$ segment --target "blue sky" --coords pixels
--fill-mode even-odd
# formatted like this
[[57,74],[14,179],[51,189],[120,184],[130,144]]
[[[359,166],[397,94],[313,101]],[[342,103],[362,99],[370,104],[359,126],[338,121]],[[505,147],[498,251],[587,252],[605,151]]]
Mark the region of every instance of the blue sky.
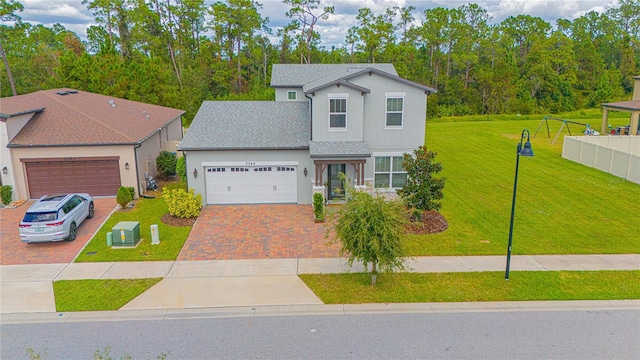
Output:
[[[335,5],[335,13],[327,20],[318,22],[317,29],[321,35],[322,43],[327,47],[342,44],[349,28],[355,24],[355,17],[359,8],[368,7],[376,14],[382,13],[387,7],[413,5],[418,10],[414,13],[418,20],[424,19],[422,14],[425,9],[437,7],[457,7],[470,1],[448,0],[321,0],[321,7],[331,4]],[[617,0],[479,0],[474,2],[486,9],[492,18],[492,22],[499,22],[510,16],[522,14],[541,17],[552,24],[559,18],[573,19],[581,16],[591,10],[602,12],[613,5],[617,5]],[[95,24],[94,17],[81,0],[20,0],[26,9],[20,14],[24,21],[50,26],[54,23],[60,23],[84,39],[86,35],[86,29],[91,25]],[[283,4],[281,0],[258,0],[263,6],[261,13],[263,17],[269,17],[270,21],[269,26],[274,29],[274,35],[276,30],[290,21],[285,14],[289,7]],[[206,0],[207,3],[213,3],[213,0]]]

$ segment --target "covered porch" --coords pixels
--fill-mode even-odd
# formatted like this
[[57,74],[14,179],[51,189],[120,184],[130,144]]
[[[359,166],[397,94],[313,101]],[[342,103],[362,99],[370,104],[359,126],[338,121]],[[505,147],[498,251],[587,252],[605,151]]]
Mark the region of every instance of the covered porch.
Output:
[[630,113],[630,117],[629,128],[618,132],[619,135],[640,135],[640,100],[631,100],[633,101],[628,101],[609,103],[602,104],[603,108],[603,118],[601,130],[601,134],[605,134],[608,133],[608,123],[609,111],[618,111]]
[[346,179],[352,186],[359,187],[364,187],[365,183],[365,166],[367,159],[371,157],[371,153],[366,142],[360,141],[310,141],[310,155],[314,163],[313,184],[313,191],[323,193],[325,200],[332,201],[344,199],[345,187],[344,181],[339,176],[340,172],[346,175]]

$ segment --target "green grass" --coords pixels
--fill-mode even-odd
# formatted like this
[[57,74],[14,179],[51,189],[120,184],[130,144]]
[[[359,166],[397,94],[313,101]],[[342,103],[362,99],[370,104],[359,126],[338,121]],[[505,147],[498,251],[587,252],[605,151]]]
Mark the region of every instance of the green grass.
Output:
[[[516,115],[510,114],[488,115],[447,116],[436,118],[431,118],[427,121],[436,123],[441,122],[463,122],[486,121],[508,121],[519,120],[523,121],[528,120],[542,120],[544,116],[548,116],[561,119],[569,120],[573,120],[577,122],[586,123],[591,125],[591,127],[599,131],[603,116],[602,109],[584,109],[575,111],[556,114],[549,113],[541,114],[536,114]],[[609,122],[613,126],[629,125],[630,114],[616,111],[609,111]]]
[[[551,141],[559,127],[559,122],[552,130],[551,140],[541,133],[531,142],[535,157],[520,159],[513,248],[513,254],[595,254],[640,253],[639,222],[640,186],[610,174],[561,158],[562,136],[552,146]],[[529,128],[533,134],[540,123],[539,119],[518,121],[492,121],[427,123],[426,146],[439,155],[435,158],[445,166],[442,175],[447,178],[441,212],[449,222],[449,229],[442,233],[431,235],[407,235],[406,250],[410,256],[433,255],[493,255],[506,253],[517,147],[522,129]]]
[[161,278],[149,278],[147,279],[121,279],[99,280],[65,280],[55,281],[53,284],[55,299],[56,311],[62,312],[81,311],[93,311],[116,310],[120,308],[163,279]]
[[[75,260],[75,262],[100,262],[123,261],[159,261],[166,260],[170,261],[176,259],[191,230],[191,226],[169,226],[160,220],[162,216],[168,213],[166,202],[159,196],[153,199],[146,199],[142,198],[136,201],[135,207],[131,209],[115,211],[95,235]],[[139,221],[141,241],[136,248],[126,249],[112,249],[106,245],[106,235],[120,221]],[[159,245],[151,245],[151,237],[150,228],[152,224],[157,224],[160,241]]]
[[511,272],[510,281],[504,281],[504,272],[452,273],[429,273],[425,274],[407,273],[379,273],[377,286],[370,286],[370,273],[327,274],[300,275],[300,277],[325,304],[443,302],[533,301],[538,300],[599,300],[622,299],[640,299],[640,271],[519,271]]

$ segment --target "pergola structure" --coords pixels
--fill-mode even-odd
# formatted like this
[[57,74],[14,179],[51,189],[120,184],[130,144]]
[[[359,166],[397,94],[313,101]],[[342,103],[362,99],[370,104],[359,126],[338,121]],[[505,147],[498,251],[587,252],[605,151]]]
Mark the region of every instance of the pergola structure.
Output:
[[609,110],[627,112],[631,114],[630,121],[629,135],[640,135],[640,76],[635,76],[634,93],[631,101],[626,101],[602,104],[603,108],[603,118],[601,130],[601,134],[607,133]]

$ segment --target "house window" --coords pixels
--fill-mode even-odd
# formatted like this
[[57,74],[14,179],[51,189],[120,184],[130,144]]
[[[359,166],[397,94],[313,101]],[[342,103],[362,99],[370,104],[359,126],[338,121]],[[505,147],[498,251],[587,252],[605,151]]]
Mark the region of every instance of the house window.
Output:
[[402,166],[403,158],[402,156],[384,156],[382,157],[375,157],[374,184],[375,188],[402,188],[406,183],[407,177],[407,173]]
[[330,98],[329,101],[329,129],[346,129],[347,111],[347,98]]
[[387,128],[402,128],[403,122],[403,108],[404,98],[400,97],[387,97],[386,100],[386,124],[385,124]]
[[287,94],[288,100],[296,100],[297,98],[297,92],[295,91],[288,91]]

